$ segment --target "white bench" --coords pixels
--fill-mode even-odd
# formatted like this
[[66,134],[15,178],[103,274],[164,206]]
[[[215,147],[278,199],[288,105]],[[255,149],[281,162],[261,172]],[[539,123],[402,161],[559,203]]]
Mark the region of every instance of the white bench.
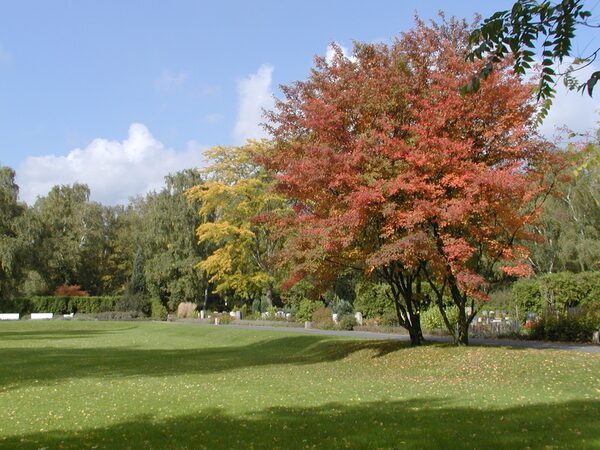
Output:
[[18,313],[3,313],[1,314],[0,315],[0,320],[19,320],[20,318],[20,314]]
[[31,316],[31,320],[37,320],[52,319],[53,317],[53,313],[32,313]]

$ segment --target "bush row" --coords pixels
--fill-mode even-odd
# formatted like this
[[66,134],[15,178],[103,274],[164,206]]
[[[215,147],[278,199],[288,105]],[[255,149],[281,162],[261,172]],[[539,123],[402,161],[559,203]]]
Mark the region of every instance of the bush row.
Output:
[[516,306],[519,319],[523,321],[527,312],[532,312],[542,316],[549,309],[565,313],[569,307],[600,305],[600,272],[591,272],[573,273],[563,272],[543,275],[535,278],[527,279],[522,279],[514,283],[512,290],[513,302]]
[[27,298],[18,298],[8,302],[0,302],[0,312],[17,312],[22,315],[31,313],[46,312],[56,314],[66,314],[75,313],[92,314],[110,311],[114,311],[118,302],[122,298],[113,296],[95,297],[73,297],[51,296],[36,296]]
[[600,326],[600,308],[595,308],[587,309],[572,317],[561,315],[555,316],[547,315],[536,321],[531,330],[529,335],[530,339],[537,340],[563,341],[570,342],[591,342],[594,332],[598,330]]

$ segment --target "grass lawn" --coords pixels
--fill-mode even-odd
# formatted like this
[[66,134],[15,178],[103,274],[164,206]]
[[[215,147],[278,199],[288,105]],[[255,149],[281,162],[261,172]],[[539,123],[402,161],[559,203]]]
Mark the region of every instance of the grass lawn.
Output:
[[0,323],[0,448],[327,448],[600,448],[600,355],[561,351],[471,347],[461,349],[439,344],[410,349],[406,343],[356,340],[328,336],[175,324],[111,322],[26,322]]

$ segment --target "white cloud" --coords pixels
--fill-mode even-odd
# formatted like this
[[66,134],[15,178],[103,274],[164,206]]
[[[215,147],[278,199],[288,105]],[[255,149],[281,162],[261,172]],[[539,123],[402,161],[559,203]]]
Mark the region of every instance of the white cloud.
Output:
[[130,197],[160,189],[164,183],[164,176],[186,168],[197,167],[203,165],[202,148],[194,142],[190,142],[185,150],[180,152],[167,148],[160,142],[154,138],[146,126],[135,122],[129,128],[128,137],[121,142],[97,138],[82,149],[74,149],[65,156],[50,155],[37,157],[28,157],[17,170],[17,181],[20,188],[20,198],[31,205],[37,197],[46,195],[53,186],[59,184],[70,184],[77,182],[86,184],[90,187],[92,200],[108,204],[126,203]]
[[[560,80],[556,87],[557,91],[548,115],[540,127],[540,132],[548,138],[552,138],[556,134],[557,128],[565,126],[576,133],[580,133],[593,132],[598,126],[600,110],[600,97],[597,92],[592,98],[586,93],[583,95],[576,91],[569,91]],[[573,74],[581,81],[586,81],[592,73],[599,69],[592,65]]]
[[252,138],[256,139],[266,137],[266,133],[260,125],[264,120],[262,114],[263,109],[271,109],[274,105],[274,100],[271,86],[274,67],[268,64],[263,64],[254,75],[252,74],[238,82],[238,92],[239,98],[238,117],[233,132],[234,137],[237,143],[244,143],[247,139]]
[[345,47],[337,42],[328,45],[325,56],[325,60],[328,65],[331,65],[335,56],[335,50],[334,45],[340,48],[344,57],[350,61],[355,62],[356,58],[352,56],[352,53]]
[[154,85],[157,90],[165,91],[175,89],[180,87],[187,81],[189,77],[189,73],[185,71],[174,72],[166,70],[155,80]]

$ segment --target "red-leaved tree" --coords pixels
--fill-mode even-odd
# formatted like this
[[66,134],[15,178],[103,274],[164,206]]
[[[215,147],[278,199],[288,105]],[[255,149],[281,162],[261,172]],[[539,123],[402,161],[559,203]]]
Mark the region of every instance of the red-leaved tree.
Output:
[[[529,270],[525,264],[527,250],[518,243],[529,238],[526,227],[537,219],[540,203],[550,188],[544,176],[551,166],[549,147],[531,130],[535,111],[532,86],[524,83],[506,67],[492,74],[475,94],[462,96],[459,89],[479,71],[481,62],[466,62],[469,27],[464,21],[449,20],[429,26],[418,20],[415,29],[404,34],[392,44],[355,44],[352,58],[346,58],[338,48],[332,62],[318,57],[308,79],[283,88],[284,96],[269,117],[276,150],[264,161],[278,176],[280,190],[295,202],[295,212],[288,222],[294,231],[284,255],[295,263],[291,282],[309,274],[320,275],[345,266],[359,267],[389,285],[389,290],[400,324],[408,330],[413,344],[421,343],[420,312],[431,300],[437,304],[456,343],[468,344],[468,327],[476,312],[475,299],[485,299],[491,282],[504,273],[523,276]],[[444,299],[449,297],[459,310],[457,328],[446,319]],[[424,295],[420,284],[430,284],[433,298]]]

